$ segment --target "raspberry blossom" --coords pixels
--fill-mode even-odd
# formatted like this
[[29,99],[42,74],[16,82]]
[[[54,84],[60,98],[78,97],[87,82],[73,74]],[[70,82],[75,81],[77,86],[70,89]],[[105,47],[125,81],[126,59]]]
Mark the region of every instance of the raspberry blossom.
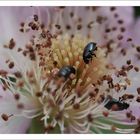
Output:
[[[9,40],[2,39],[1,43],[0,54],[1,59],[0,66],[0,105],[1,103],[0,112],[1,116],[0,123],[0,133],[87,133],[140,133],[140,124],[139,115],[135,114],[134,107],[139,110],[140,95],[140,85],[137,83],[140,77],[139,68],[140,48],[133,40],[130,36],[129,29],[133,23],[133,10],[129,7],[65,7],[23,7],[19,8],[25,12],[26,17],[22,16],[18,19],[20,23],[18,27],[16,22],[16,27],[11,30],[15,30],[15,34],[10,36]],[[97,45],[97,50],[94,52],[96,56],[92,55],[92,59],[87,65],[83,60],[83,53],[85,46],[90,42],[95,42]],[[71,74],[67,79],[64,76],[58,75],[60,69],[66,66],[72,66],[76,72]],[[5,7],[9,15],[11,9],[17,12],[19,7],[13,8]],[[110,105],[110,109],[106,107],[106,104],[113,100],[117,102]],[[7,32],[8,30],[8,25],[3,24]],[[123,107],[125,103],[129,106],[127,108]],[[6,10],[0,8],[0,11],[6,11]],[[35,130],[37,126],[39,129]]]

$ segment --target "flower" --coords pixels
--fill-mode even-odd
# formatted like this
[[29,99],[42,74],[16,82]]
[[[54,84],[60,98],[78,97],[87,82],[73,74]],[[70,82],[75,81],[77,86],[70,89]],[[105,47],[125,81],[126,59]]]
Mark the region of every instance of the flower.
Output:
[[[25,11],[25,17],[20,16],[20,26],[16,25],[13,29],[16,33],[10,37],[9,41],[6,41],[1,48],[1,65],[0,74],[1,94],[0,98],[3,108],[0,108],[1,117],[0,124],[1,126],[0,133],[20,133],[31,132],[33,119],[40,127],[41,133],[139,133],[139,116],[135,115],[132,108],[138,105],[140,100],[138,94],[140,94],[138,82],[139,76],[139,69],[137,61],[138,57],[139,49],[134,43],[130,37],[129,28],[133,23],[132,8],[126,7],[122,14],[122,7],[36,7],[22,7],[22,10]],[[90,56],[89,63],[85,63],[83,59],[83,54],[85,47],[90,42],[97,42],[97,50],[94,50]],[[6,12],[10,11],[14,9],[8,7]],[[16,7],[13,12],[17,12],[19,7]],[[20,41],[19,36],[23,36],[24,39]],[[75,72],[70,71],[71,66]],[[4,24],[7,30],[7,24]],[[5,11],[2,7],[0,10]],[[24,127],[20,128],[23,123]],[[17,28],[19,32],[17,34]],[[26,11],[31,10],[31,12]]]

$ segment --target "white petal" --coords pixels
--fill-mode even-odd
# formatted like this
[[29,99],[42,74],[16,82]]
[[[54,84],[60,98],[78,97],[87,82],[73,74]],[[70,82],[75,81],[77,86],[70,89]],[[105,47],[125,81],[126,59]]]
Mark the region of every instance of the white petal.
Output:
[[[27,130],[30,124],[31,120],[26,118],[21,115],[22,116],[16,116],[21,114],[22,110],[17,107],[17,102],[14,98],[13,94],[12,93],[7,91],[3,91],[1,87],[0,88],[0,133],[25,133]],[[19,103],[24,103],[24,109],[35,109],[36,107],[35,108],[34,104],[30,98],[29,99],[26,97],[21,96],[20,101],[19,99]],[[14,115],[7,120],[9,121],[4,121],[1,116],[3,114],[9,115],[8,116],[13,114]]]
[[22,117],[15,117],[10,119],[8,119],[10,120],[6,122],[1,119],[0,120],[1,124],[0,122],[0,133],[3,134],[11,134],[9,133],[13,134],[17,134],[26,133],[30,125],[31,121],[31,119],[29,119]]

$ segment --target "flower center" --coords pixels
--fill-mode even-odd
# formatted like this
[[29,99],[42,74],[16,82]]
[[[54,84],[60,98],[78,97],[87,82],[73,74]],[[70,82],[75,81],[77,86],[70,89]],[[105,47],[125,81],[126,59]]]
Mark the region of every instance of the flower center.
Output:
[[[87,117],[89,113],[94,107],[96,105],[100,102],[102,102],[101,98],[103,95],[95,88],[99,81],[107,72],[104,52],[99,46],[96,52],[96,57],[93,56],[93,60],[91,60],[89,64],[86,64],[83,59],[83,53],[85,46],[92,40],[84,38],[80,35],[76,35],[72,38],[67,35],[59,36],[51,40],[52,45],[51,48],[42,48],[42,47],[38,50],[40,54],[40,62],[39,62],[42,72],[42,77],[45,77],[47,80],[41,92],[41,103],[43,103],[43,112],[45,116],[43,118],[47,132],[51,125],[54,129],[55,125],[59,125],[61,132],[64,132],[64,127],[69,125],[69,123],[74,123],[76,115],[79,119],[77,123],[82,123]],[[59,77],[58,74],[59,70],[65,66],[71,66],[75,68],[76,72],[73,78],[68,78],[66,81],[64,77]],[[86,124],[84,125],[88,125],[88,118]],[[82,117],[79,116],[80,114],[84,116]]]

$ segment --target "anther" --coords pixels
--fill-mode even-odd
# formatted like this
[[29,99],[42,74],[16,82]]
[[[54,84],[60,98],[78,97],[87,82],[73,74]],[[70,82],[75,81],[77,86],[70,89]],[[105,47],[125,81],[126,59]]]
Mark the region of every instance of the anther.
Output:
[[20,95],[18,94],[14,94],[14,96],[15,100],[19,100],[20,99]]
[[140,52],[140,47],[138,47],[140,46],[136,47],[137,52]]
[[14,66],[14,62],[10,62],[8,66],[9,66],[9,67],[11,70]]
[[139,68],[138,67],[134,67],[134,70],[137,72],[139,72]]
[[131,60],[127,60],[126,64],[127,63],[129,66],[131,64]]
[[87,118],[89,122],[93,122],[93,118],[92,114],[88,114]]
[[17,71],[18,72],[14,72],[14,75],[18,78],[22,78],[22,76],[21,72]]
[[121,27],[120,30],[121,32],[125,32],[126,29],[123,27]]
[[123,35],[120,34],[117,36],[118,40],[122,40],[123,39]]
[[82,26],[83,25],[79,24],[77,26],[77,30],[81,30]]
[[131,42],[132,40],[132,38],[128,38],[127,41],[127,42]]
[[113,124],[111,127],[111,130],[115,132],[116,130],[116,128]]
[[73,12],[70,12],[70,16],[71,18],[75,15],[74,14]]
[[69,30],[71,29],[71,26],[70,25],[66,25],[66,29]]
[[61,26],[57,24],[54,26],[58,29],[61,29]]
[[12,38],[9,43],[9,49],[13,49],[14,48],[16,43],[15,42],[13,38]]
[[103,114],[105,117],[108,117],[109,113],[110,112],[104,111]]
[[22,27],[24,27],[25,23],[23,22],[21,22],[20,25]]
[[38,15],[34,15],[34,21],[38,21]]
[[110,11],[115,11],[116,9],[116,7],[112,6],[111,8],[110,6]]
[[9,116],[6,114],[2,114],[1,117],[4,121],[8,121],[9,118],[13,116],[13,114],[9,115]]
[[54,128],[52,125],[48,124],[49,125],[45,127],[45,132],[51,132]]
[[120,19],[121,20],[118,20],[119,25],[120,24],[123,24],[124,22],[124,21]]
[[36,92],[36,96],[39,97],[43,96],[42,95],[42,92]]
[[17,106],[18,109],[23,109],[24,108],[24,104],[20,103],[18,103]]
[[140,102],[140,96],[138,97],[137,97],[136,101],[139,102]]
[[74,109],[76,110],[80,108],[80,104],[79,103],[75,103],[73,106]]
[[140,87],[137,88],[137,93],[140,94]]

